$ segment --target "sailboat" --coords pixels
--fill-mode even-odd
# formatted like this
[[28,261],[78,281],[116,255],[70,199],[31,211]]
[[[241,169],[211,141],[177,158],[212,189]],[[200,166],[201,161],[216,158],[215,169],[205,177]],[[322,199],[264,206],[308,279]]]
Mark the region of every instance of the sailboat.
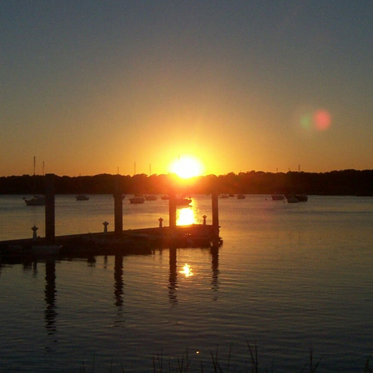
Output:
[[34,196],[28,199],[24,198],[24,200],[27,206],[44,206],[45,204],[45,196],[35,195]]
[[[27,206],[44,206],[45,204],[45,197],[43,194],[42,196],[38,195],[34,195],[34,196],[28,199],[24,198],[24,200]],[[36,172],[35,174],[36,164],[36,159],[34,155],[34,175],[33,173],[34,181],[34,191],[35,189],[35,180]]]

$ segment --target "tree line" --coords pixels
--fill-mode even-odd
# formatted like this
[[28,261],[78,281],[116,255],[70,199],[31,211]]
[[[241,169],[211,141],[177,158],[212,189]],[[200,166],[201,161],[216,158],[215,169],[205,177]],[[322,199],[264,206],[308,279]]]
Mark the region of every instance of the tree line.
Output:
[[[213,192],[222,193],[265,194],[282,193],[280,194],[302,193],[310,195],[350,195],[373,196],[373,170],[343,170],[323,173],[298,172],[274,173],[257,171],[241,172],[237,174],[232,172],[224,175],[206,175],[183,180],[172,174],[153,175],[139,174],[133,176],[123,175],[100,174],[93,176],[84,176],[72,177],[55,175],[54,182],[56,194],[75,194],[79,193],[94,194],[112,194],[114,190],[114,182],[119,179],[123,194],[145,193],[150,194],[167,194],[171,187],[180,193],[199,194],[207,194]],[[43,176],[39,175],[16,176],[0,177],[0,194],[43,194],[45,189]]]

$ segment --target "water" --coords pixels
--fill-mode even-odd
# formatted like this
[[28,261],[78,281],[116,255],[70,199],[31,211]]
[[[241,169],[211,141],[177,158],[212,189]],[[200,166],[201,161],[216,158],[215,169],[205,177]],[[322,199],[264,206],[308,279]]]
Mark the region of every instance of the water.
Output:
[[[214,372],[210,353],[217,354],[223,371],[227,372],[228,355],[231,348],[230,372],[252,372],[247,342],[258,347],[259,369],[283,373],[300,372],[309,362],[309,354],[312,347],[315,363],[322,357],[317,372],[362,372],[367,358],[373,359],[373,198],[310,196],[307,203],[291,204],[271,201],[268,196],[248,196],[245,200],[229,199],[219,200],[221,232],[224,242],[218,252],[208,249],[183,249],[155,251],[152,255],[97,257],[93,260],[82,259],[16,264],[3,264],[0,268],[0,372],[78,372],[84,368],[88,372],[153,372],[153,358],[162,358],[164,373],[188,355],[191,362],[189,371],[200,372],[202,362],[204,372]],[[107,196],[92,196],[88,202],[76,202],[73,196],[56,196],[56,233],[61,234],[103,231],[103,221],[109,221],[109,229],[113,228],[113,197]],[[39,235],[44,235],[44,207],[26,207],[20,196],[0,196],[0,239],[32,237],[31,227],[36,223]],[[156,227],[161,216],[168,225],[168,202],[159,200],[135,206],[124,201],[124,228]],[[178,216],[179,223],[201,222],[204,213],[211,222],[211,202],[209,196],[195,196],[192,209],[181,210]],[[192,275],[182,269],[187,263]]]

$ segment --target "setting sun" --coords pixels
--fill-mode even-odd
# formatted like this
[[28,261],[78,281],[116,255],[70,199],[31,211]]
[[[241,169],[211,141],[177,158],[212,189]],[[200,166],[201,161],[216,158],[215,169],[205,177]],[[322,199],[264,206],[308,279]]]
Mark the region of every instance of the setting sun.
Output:
[[198,158],[190,156],[181,156],[170,165],[170,169],[171,173],[174,173],[180,177],[185,179],[197,176],[202,175],[204,171],[203,165]]

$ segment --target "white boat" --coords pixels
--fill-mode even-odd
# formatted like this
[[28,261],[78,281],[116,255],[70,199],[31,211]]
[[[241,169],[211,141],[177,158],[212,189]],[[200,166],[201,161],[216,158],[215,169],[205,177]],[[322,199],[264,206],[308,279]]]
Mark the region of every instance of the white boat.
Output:
[[176,201],[176,205],[181,206],[189,206],[191,204],[192,200],[193,199],[187,198],[177,198]]
[[132,197],[134,198],[129,198],[130,203],[133,204],[143,204],[145,202],[145,198],[143,197]]
[[[27,206],[44,206],[45,204],[45,196],[35,195],[33,197],[28,199],[24,198],[23,198]],[[36,171],[36,158],[34,155],[34,172],[33,176],[34,184],[34,192],[36,189],[35,180],[36,174],[35,169]]]
[[24,198],[24,200],[27,206],[44,206],[45,204],[45,196],[34,195],[33,197],[28,199]]
[[76,200],[79,201],[85,201],[89,200],[89,197],[87,195],[83,194],[79,194],[76,196]]

